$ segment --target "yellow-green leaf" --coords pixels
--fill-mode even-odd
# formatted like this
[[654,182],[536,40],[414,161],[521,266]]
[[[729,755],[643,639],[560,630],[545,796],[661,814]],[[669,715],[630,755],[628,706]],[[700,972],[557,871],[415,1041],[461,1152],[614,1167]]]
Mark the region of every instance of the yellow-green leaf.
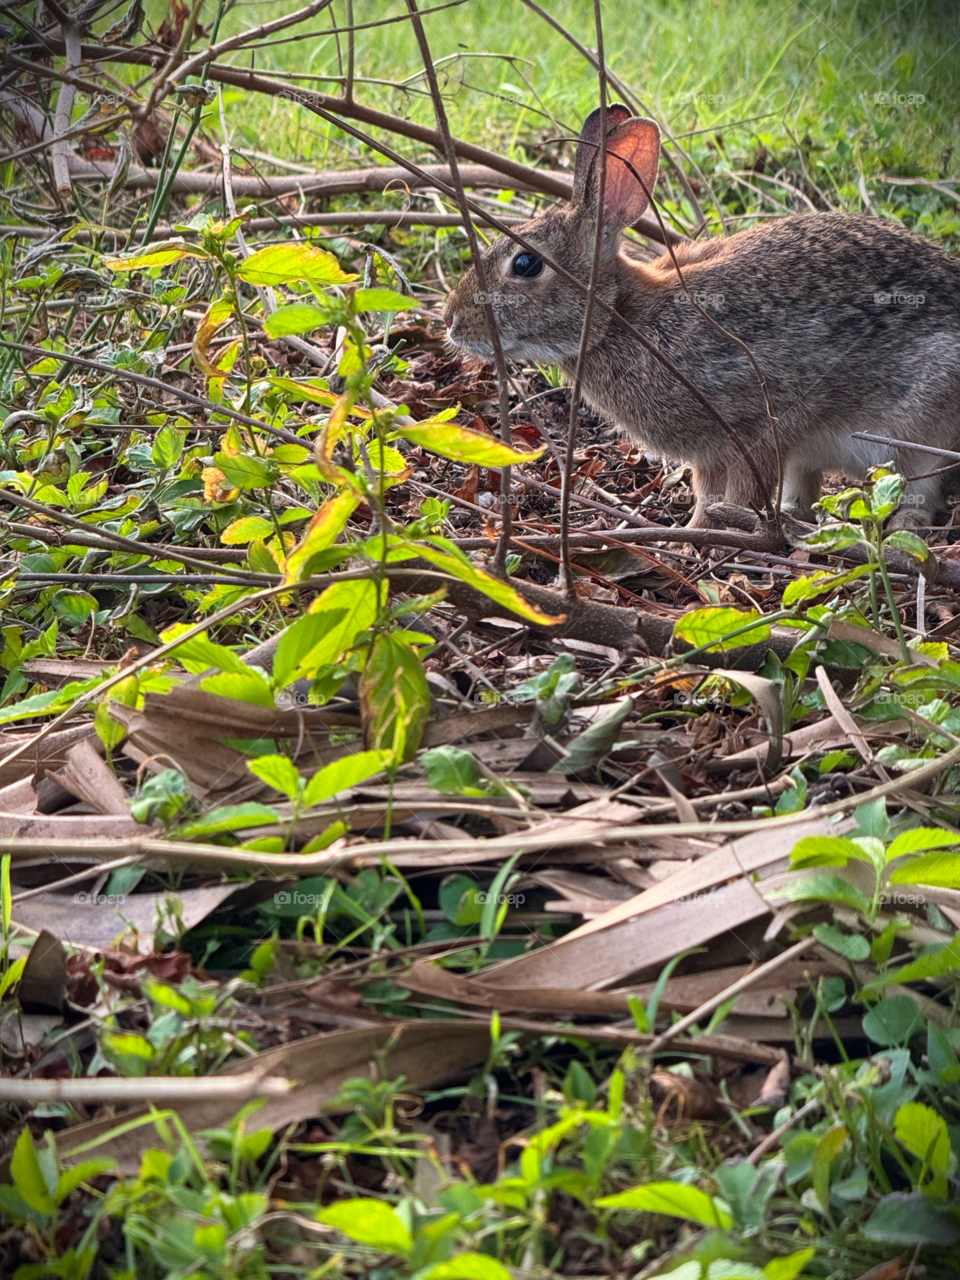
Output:
[[127,255],[107,255],[102,258],[103,265],[113,271],[131,271],[166,265],[188,257],[205,258],[209,256],[201,246],[190,244],[179,237],[154,244],[145,251]]
[[411,644],[395,634],[381,633],[374,644],[359,683],[361,711],[366,746],[371,750],[389,752],[398,764],[410,758],[417,749],[429,716],[430,696],[421,659]]
[[344,283],[357,279],[356,275],[343,272],[335,256],[327,251],[306,243],[298,242],[269,246],[255,252],[241,265],[238,273],[243,280],[254,285],[271,286],[301,281],[322,285]]
[[284,584],[300,582],[306,576],[310,561],[322,551],[332,546],[344,528],[350,516],[359,504],[359,500],[353,493],[342,493],[326,501],[311,519],[300,541],[287,558],[284,570]]
[[241,517],[234,521],[221,533],[220,542],[226,545],[242,545],[250,542],[257,538],[267,538],[275,531],[271,522],[261,517],[251,517]]
[[603,1208],[641,1211],[679,1217],[698,1222],[707,1227],[727,1229],[732,1225],[732,1217],[717,1201],[699,1188],[670,1181],[662,1181],[640,1186],[620,1193],[599,1198],[596,1203]]
[[385,1202],[366,1197],[337,1201],[323,1209],[317,1214],[318,1220],[340,1231],[356,1242],[389,1254],[407,1255],[413,1247],[413,1241],[410,1231],[398,1213]]
[[323,326],[327,321],[327,311],[313,304],[298,302],[281,307],[266,319],[264,326],[265,333],[272,339],[309,332]]
[[558,624],[566,620],[566,615],[551,616],[525,600],[515,588],[455,555],[443,552],[424,542],[411,543],[405,545],[411,553],[422,557],[438,568],[463,581],[490,598],[530,621],[544,625]]
[[44,1178],[38,1154],[29,1130],[25,1127],[17,1141],[11,1161],[10,1170],[13,1182],[19,1192],[30,1208],[43,1215],[52,1215],[55,1210],[54,1200]]
[[[695,647],[710,644],[709,652],[723,651],[745,645],[749,645],[768,639],[770,635],[770,628],[763,620],[763,615],[755,610],[743,611],[725,607],[708,607],[688,612],[676,621],[672,639],[685,641]],[[755,620],[757,624],[731,639],[727,638],[730,634],[746,627]]]
[[417,305],[414,298],[405,296],[394,290],[383,288],[367,288],[358,290],[354,296],[354,304],[357,311],[393,311],[397,312],[408,310]]
[[500,467],[520,464],[538,459],[545,451],[546,445],[534,451],[521,451],[506,445],[490,436],[473,431],[452,423],[431,420],[414,426],[398,428],[397,434],[412,443],[448,459],[460,462],[490,467]]

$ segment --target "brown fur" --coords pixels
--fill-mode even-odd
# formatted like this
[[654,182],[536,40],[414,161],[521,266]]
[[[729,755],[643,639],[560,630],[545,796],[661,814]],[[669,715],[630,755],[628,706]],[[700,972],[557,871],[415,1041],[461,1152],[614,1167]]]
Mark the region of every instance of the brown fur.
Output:
[[[863,430],[950,449],[960,445],[960,264],[931,243],[879,219],[834,213],[789,216],[722,239],[683,245],[675,251],[688,289],[714,318],[748,344],[764,375],[779,428],[784,464],[784,506],[808,519],[825,469],[860,479],[868,467],[892,460],[911,481],[897,519],[903,525],[931,524],[940,502],[940,478],[918,479],[939,465],[933,456],[852,439],[851,432]],[[652,191],[660,133],[651,120],[623,119],[608,133],[607,186],[602,225],[603,254],[596,295],[639,331],[685,375],[729,424],[741,450],[707,410],[618,321],[596,306],[582,372],[583,394],[593,405],[655,452],[693,465],[696,506],[691,525],[707,524],[706,507],[719,500],[759,506],[777,490],[776,449],[755,372],[744,353],[690,304],[668,254],[647,265],[619,252],[620,233],[648,204],[636,172]],[[558,364],[569,380],[575,373],[586,295],[548,265],[533,279],[510,275],[519,246],[503,236],[484,255],[485,276],[506,358]],[[521,237],[579,281],[588,282],[597,229],[597,161],[580,155],[573,202],[518,227]],[[445,315],[455,344],[483,357],[492,353],[473,267],[446,300]],[[762,494],[741,452],[748,452],[763,480]],[[600,137],[594,112],[582,136]]]

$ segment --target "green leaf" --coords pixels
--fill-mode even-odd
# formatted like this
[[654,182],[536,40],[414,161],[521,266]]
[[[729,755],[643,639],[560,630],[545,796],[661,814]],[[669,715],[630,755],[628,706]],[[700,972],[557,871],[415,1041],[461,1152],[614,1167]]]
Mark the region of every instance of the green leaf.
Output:
[[910,829],[901,833],[892,841],[887,850],[887,861],[907,854],[960,845],[960,833],[934,828],[919,827]]
[[62,1204],[69,1194],[83,1183],[102,1175],[116,1168],[117,1163],[114,1159],[103,1157],[85,1161],[65,1171],[59,1176],[54,1197],[58,1205]]
[[237,272],[242,279],[251,284],[265,286],[274,286],[300,281],[321,285],[345,283],[354,280],[357,276],[344,273],[333,254],[304,242],[287,243],[270,246],[257,251],[244,261]]
[[478,896],[480,888],[476,880],[467,875],[459,873],[443,878],[438,894],[439,904],[446,918],[453,924],[459,927],[468,927],[479,923],[483,914],[484,902]]
[[218,452],[215,456],[215,464],[223,473],[227,481],[231,486],[245,490],[272,487],[276,479],[275,469],[268,461],[251,454],[242,454],[231,456],[224,452]]
[[229,546],[246,544],[257,538],[268,538],[274,533],[274,527],[270,521],[261,517],[240,517],[225,528],[220,536],[221,543]]
[[[707,652],[718,652],[763,641],[770,637],[770,628],[763,620],[763,615],[755,610],[746,611],[725,607],[707,607],[686,613],[674,623],[673,641],[683,641],[692,646],[711,645]],[[755,621],[759,624],[731,640],[726,639],[729,635]]]
[[267,318],[264,324],[264,330],[267,336],[272,339],[309,332],[325,325],[328,321],[328,311],[312,304],[299,302],[282,306]]
[[453,795],[480,794],[482,780],[478,764],[471,752],[449,745],[426,750],[420,758],[426,772],[429,785],[443,794]]
[[922,1018],[915,1002],[908,995],[900,995],[885,998],[870,1009],[862,1019],[864,1032],[873,1042],[886,1046],[905,1046],[921,1025]]
[[549,768],[551,773],[574,774],[589,769],[611,750],[617,741],[621,727],[633,710],[633,700],[628,698],[567,743],[563,757]]
[[840,586],[865,576],[874,570],[868,565],[862,565],[844,573],[836,573],[828,571],[820,571],[790,582],[783,593],[783,608],[789,608],[800,603],[804,603]]
[[320,1210],[316,1217],[319,1221],[338,1230],[358,1243],[377,1249],[384,1253],[406,1256],[412,1250],[413,1240],[410,1231],[397,1212],[382,1201],[365,1197],[356,1199],[338,1201]]
[[843,902],[865,915],[871,908],[871,900],[862,892],[846,881],[836,876],[823,875],[819,876],[799,878],[769,893],[768,897],[790,901],[820,900]]
[[276,706],[275,698],[269,683],[262,674],[249,668],[243,673],[230,672],[206,677],[201,683],[201,689],[219,696],[274,710]]
[[471,1252],[465,1252],[445,1261],[437,1263],[417,1273],[417,1280],[511,1280],[511,1274],[503,1265],[490,1255]]
[[248,770],[266,784],[285,795],[291,802],[295,802],[300,795],[302,783],[300,774],[289,758],[278,754],[261,756],[256,759],[247,761]]
[[178,429],[170,425],[164,425],[157,434],[151,450],[151,459],[160,468],[168,470],[175,466],[182,454],[186,438],[186,431]]
[[18,1139],[11,1159],[10,1170],[14,1185],[28,1205],[36,1212],[48,1216],[52,1215],[56,1208],[54,1199],[43,1175],[37,1151],[29,1130],[25,1128]]
[[309,577],[311,563],[318,554],[331,547],[345,527],[347,522],[359,504],[359,498],[352,493],[345,492],[327,500],[310,520],[300,541],[287,557],[284,569],[284,584],[297,583]]
[[602,1197],[596,1200],[596,1204],[601,1208],[631,1210],[669,1215],[698,1222],[707,1227],[728,1230],[732,1225],[732,1218],[719,1202],[697,1187],[662,1180],[613,1195]]
[[353,647],[359,637],[373,626],[378,613],[378,586],[371,579],[334,583],[312,602],[308,611],[309,615],[318,614],[322,621],[321,639],[293,672],[287,674],[284,684],[296,678],[313,678],[321,667],[336,663],[344,653]]
[[938,854],[932,853],[926,856],[911,859],[893,871],[889,878],[891,884],[921,884],[949,888],[960,888],[960,854]]
[[106,1058],[124,1075],[143,1077],[147,1075],[149,1064],[157,1057],[157,1051],[145,1037],[130,1033],[121,1033],[105,1030],[101,1034],[101,1050]]
[[265,805],[255,802],[245,802],[240,804],[218,807],[204,816],[177,829],[177,839],[188,839],[203,837],[253,826],[277,823],[281,820],[277,811]]
[[343,791],[360,784],[388,766],[392,757],[392,752],[372,750],[359,752],[328,764],[316,772],[306,786],[302,800],[305,806],[316,805]]
[[851,857],[862,860],[864,856],[863,851],[849,839],[841,837],[821,836],[804,837],[795,845],[791,855],[790,864],[793,869],[821,866],[845,866]]
[[391,751],[397,763],[410,758],[417,749],[429,715],[430,696],[421,659],[410,643],[391,633],[383,633],[376,638],[359,683],[359,691],[365,740],[369,749]]
[[53,608],[69,630],[76,630],[85,624],[90,622],[91,616],[96,614],[100,606],[96,598],[88,592],[74,589],[63,589],[57,591],[52,600]]
[[830,1190],[830,1176],[834,1161],[848,1142],[849,1135],[845,1126],[838,1124],[828,1129],[819,1140],[813,1154],[813,1183],[816,1196],[824,1210],[829,1210]]
[[412,443],[448,459],[468,464],[490,467],[517,465],[536,460],[545,452],[546,445],[534,451],[523,451],[515,449],[490,436],[473,431],[453,423],[442,423],[434,419],[414,426],[397,428],[397,434]]
[[892,972],[879,976],[866,985],[866,989],[874,989],[890,983],[903,983],[941,976],[960,970],[960,934],[956,934],[948,944]]
[[884,541],[884,546],[901,551],[917,561],[922,565],[931,559],[931,553],[925,542],[917,535],[905,529],[892,532]]
[[295,673],[321,643],[331,628],[335,628],[346,617],[347,609],[326,609],[321,613],[307,613],[295,621],[282,633],[276,649],[273,665],[273,677],[276,684],[282,689],[291,682]]
[[870,954],[870,943],[866,937],[856,934],[846,934],[834,925],[824,923],[816,926],[813,931],[813,936],[821,943],[839,954],[845,959],[855,962],[866,960]]
[[772,1259],[763,1269],[768,1280],[793,1280],[801,1273],[808,1262],[812,1260],[816,1252],[815,1247],[810,1247],[781,1258]]
[[417,306],[416,299],[386,288],[363,288],[356,291],[353,301],[357,312],[366,311],[389,311],[398,312],[405,311]]
[[895,1115],[895,1133],[900,1142],[936,1174],[945,1175],[949,1172],[951,1163],[951,1145],[946,1123],[942,1117],[930,1107],[922,1103],[913,1101],[901,1106]]
[[881,1198],[868,1222],[860,1229],[867,1239],[908,1247],[930,1245],[949,1247],[960,1241],[960,1230],[951,1219],[947,1205],[942,1208],[922,1193],[895,1192]]

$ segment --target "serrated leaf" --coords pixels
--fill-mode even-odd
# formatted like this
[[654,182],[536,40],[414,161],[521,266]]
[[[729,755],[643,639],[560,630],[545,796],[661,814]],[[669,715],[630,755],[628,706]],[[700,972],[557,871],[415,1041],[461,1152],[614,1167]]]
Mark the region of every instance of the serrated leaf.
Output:
[[203,691],[225,698],[274,710],[276,705],[275,699],[271,686],[264,676],[251,668],[247,668],[243,673],[230,672],[209,676],[202,680],[200,686]]
[[865,914],[871,909],[871,901],[866,895],[845,880],[836,876],[823,875],[811,877],[802,877],[769,892],[767,896],[778,900],[793,901],[817,900],[842,902]]
[[215,463],[231,486],[244,490],[271,487],[276,479],[275,469],[269,461],[250,454],[230,455],[224,452],[220,452],[215,455]]
[[302,781],[299,772],[288,757],[277,754],[260,756],[256,759],[247,761],[247,769],[267,785],[282,793],[291,801],[296,801],[300,794]]
[[467,464],[494,467],[518,465],[538,459],[545,451],[546,445],[530,452],[517,450],[491,437],[451,423],[442,423],[434,419],[414,426],[397,428],[397,435],[442,457]]
[[945,888],[960,888],[960,854],[931,854],[911,859],[892,873],[889,878],[890,884],[921,884]]
[[[192,674],[199,674],[212,668],[239,674],[248,674],[251,670],[231,648],[213,643],[204,632],[180,644],[173,652],[172,657]],[[161,638],[165,644],[175,640],[178,635],[190,630],[189,624],[175,624],[161,633]]]
[[274,533],[274,528],[271,522],[261,517],[248,516],[239,518],[225,528],[219,537],[222,544],[231,546],[249,543],[258,538],[263,539],[270,537]]
[[237,272],[241,278],[252,285],[273,286],[300,281],[323,285],[344,283],[354,280],[357,276],[344,273],[334,255],[311,244],[299,242],[269,246],[257,251],[244,261]]
[[264,330],[267,336],[272,339],[309,332],[325,325],[328,321],[328,312],[313,304],[297,302],[282,306],[267,318],[264,324]]
[[885,1196],[880,1200],[867,1223],[860,1228],[866,1239],[907,1247],[930,1245],[949,1247],[960,1241],[960,1228],[950,1219],[948,1206],[939,1206],[921,1193],[895,1192]]
[[886,854],[888,862],[903,855],[960,845],[960,833],[937,828],[918,827],[902,832],[890,843]]
[[820,571],[790,582],[783,592],[783,608],[789,608],[796,604],[803,603],[847,583],[868,575],[872,571],[871,566],[863,565],[844,573],[835,573],[828,571]]
[[359,504],[359,498],[352,493],[341,493],[327,500],[310,520],[299,543],[288,555],[284,568],[283,584],[297,583],[309,576],[310,561],[320,553],[333,545]]
[[317,771],[306,785],[303,798],[304,806],[319,804],[340,792],[359,785],[388,766],[392,758],[392,753],[388,751],[371,750],[356,753],[327,765]]
[[319,1221],[338,1230],[356,1242],[389,1254],[407,1255],[413,1247],[413,1239],[407,1226],[396,1211],[384,1202],[367,1197],[338,1201],[320,1210],[316,1217]]
[[956,934],[949,943],[935,951],[911,962],[892,972],[879,976],[866,985],[866,989],[875,989],[891,983],[900,984],[937,977],[960,970],[960,934]]
[[381,633],[374,643],[359,683],[359,691],[366,746],[371,750],[390,752],[398,763],[410,758],[418,747],[429,715],[430,697],[422,662],[416,651],[409,643],[390,633]]
[[795,846],[791,854],[790,863],[792,869],[820,866],[845,866],[851,857],[862,860],[864,856],[863,851],[851,840],[842,837],[820,836],[802,838]]
[[[695,647],[710,645],[708,652],[717,652],[760,642],[769,638],[770,629],[763,619],[763,615],[755,610],[745,611],[722,606],[693,610],[685,614],[674,623],[673,642],[680,640]],[[752,622],[758,624],[731,640],[726,639],[730,634],[746,626]]]

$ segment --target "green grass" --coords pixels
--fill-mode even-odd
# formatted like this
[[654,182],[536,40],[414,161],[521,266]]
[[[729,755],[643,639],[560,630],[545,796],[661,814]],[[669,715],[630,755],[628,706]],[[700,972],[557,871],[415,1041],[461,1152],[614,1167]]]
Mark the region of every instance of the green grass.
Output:
[[[863,207],[858,176],[865,175],[874,202],[890,197],[931,234],[956,235],[957,203],[936,192],[894,190],[875,181],[880,172],[938,179],[960,173],[956,84],[960,29],[960,8],[946,0],[786,3],[778,0],[662,0],[643,5],[627,2],[603,7],[608,64],[673,132],[705,172],[742,168],[765,147],[773,164],[798,168],[801,149],[810,175],[834,203],[852,209]],[[452,127],[460,135],[536,161],[553,148],[548,140],[574,131],[597,102],[596,76],[577,51],[518,0],[469,0],[464,4],[424,19],[434,59],[445,59],[443,78]],[[228,115],[237,145],[323,166],[370,161],[363,148],[292,103],[227,92]],[[356,96],[367,104],[432,123],[432,107],[416,74],[420,64],[413,33],[405,22],[356,34],[356,77],[410,83],[409,92],[374,83],[359,83]],[[329,77],[341,74],[336,38],[320,36],[256,51],[256,68]],[[583,0],[550,0],[549,11],[587,45],[595,45],[591,7]],[[221,33],[239,30],[296,6],[240,4],[225,17]],[[365,22],[403,12],[402,4],[355,0],[355,22]],[[332,25],[325,12],[306,27],[317,31]],[[320,79],[309,86],[335,93],[337,83]],[[346,19],[342,2],[332,8],[339,24]],[[249,66],[249,53],[236,58]],[[715,149],[719,131],[723,155]]]

